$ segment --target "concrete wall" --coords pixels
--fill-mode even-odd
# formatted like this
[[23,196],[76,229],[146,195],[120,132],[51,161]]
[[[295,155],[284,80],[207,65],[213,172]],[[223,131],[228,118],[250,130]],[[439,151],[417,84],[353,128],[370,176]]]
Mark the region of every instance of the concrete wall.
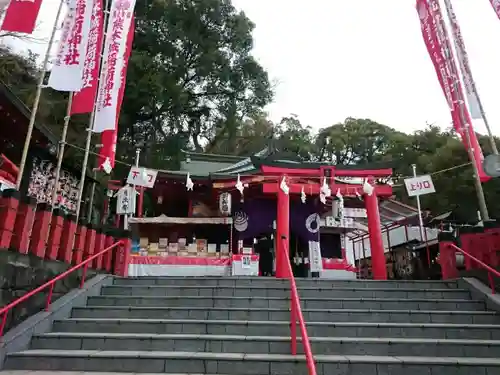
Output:
[[[4,306],[15,300],[30,291],[42,285],[68,269],[71,265],[58,261],[44,260],[29,254],[22,254],[12,251],[0,251],[0,306]],[[9,315],[5,329],[6,331],[23,321],[28,317],[42,310],[45,306],[46,300],[49,290],[47,289],[38,293],[13,309]],[[75,288],[79,286],[81,278],[81,272],[75,272],[56,284],[53,294],[53,301]],[[97,272],[89,270],[87,279],[93,277]]]

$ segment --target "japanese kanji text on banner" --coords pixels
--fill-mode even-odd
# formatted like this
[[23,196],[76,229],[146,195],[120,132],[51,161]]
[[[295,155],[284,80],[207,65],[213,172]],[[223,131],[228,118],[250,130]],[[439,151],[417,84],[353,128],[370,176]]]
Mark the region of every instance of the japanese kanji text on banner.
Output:
[[[476,135],[472,126],[472,123],[468,109],[465,104],[465,100],[456,63],[452,51],[452,49],[441,12],[438,0],[417,0],[416,5],[421,24],[422,35],[429,54],[435,68],[436,73],[451,112],[452,121],[456,132],[460,135],[465,148],[473,153],[480,180],[484,183],[490,179],[484,172],[482,165],[484,157]],[[468,144],[466,130],[471,144]]]
[[85,0],[70,0],[68,7],[68,12],[64,21],[58,52],[48,82],[48,86],[56,90],[77,92],[81,90],[83,86],[83,78],[85,59],[89,37],[89,32],[91,27],[92,5]]
[[435,193],[435,188],[433,184],[432,177],[429,175],[423,175],[415,177],[404,179],[404,181],[408,194],[410,197]]
[[101,48],[103,36],[103,17],[102,0],[94,0],[93,5],[90,29],[88,35],[87,51],[85,57],[82,80],[82,89],[74,94],[72,103],[71,114],[77,114],[90,113],[93,109],[97,91],[100,60]]
[[93,132],[100,133],[106,130],[114,130],[116,125],[117,111],[122,69],[124,62],[128,34],[132,20],[135,4],[135,0],[113,0],[109,19],[104,50],[102,67],[97,98]]

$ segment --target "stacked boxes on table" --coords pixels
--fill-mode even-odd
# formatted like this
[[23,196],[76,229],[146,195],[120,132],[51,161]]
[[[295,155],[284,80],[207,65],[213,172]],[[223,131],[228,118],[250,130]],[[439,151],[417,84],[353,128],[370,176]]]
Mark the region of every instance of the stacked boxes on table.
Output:
[[210,244],[204,239],[197,239],[194,243],[188,244],[186,238],[179,238],[177,242],[169,242],[167,238],[161,238],[156,242],[149,242],[148,238],[142,237],[144,238],[140,238],[139,245],[140,249],[138,253],[132,255],[149,256],[161,256],[202,257],[223,258],[221,259],[229,258],[229,244],[221,244],[219,247],[219,251],[217,251],[217,244]]

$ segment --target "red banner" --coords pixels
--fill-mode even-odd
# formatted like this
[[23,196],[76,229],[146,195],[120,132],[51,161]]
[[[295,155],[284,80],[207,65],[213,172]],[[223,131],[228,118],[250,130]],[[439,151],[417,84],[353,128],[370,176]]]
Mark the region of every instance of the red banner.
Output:
[[83,73],[83,88],[74,94],[71,111],[71,115],[88,113],[92,112],[96,96],[98,83],[101,48],[103,40],[103,17],[102,0],[94,0],[88,41]]
[[102,146],[99,153],[99,159],[98,164],[100,169],[103,169],[103,165],[107,159],[111,168],[114,168],[115,163],[116,147],[118,130],[119,116],[123,100],[126,83],[126,77],[129,57],[131,53],[135,29],[134,20],[132,17],[132,19],[129,32],[127,36],[127,43],[124,58],[124,64],[121,73],[121,80],[118,98],[117,114],[115,128],[114,130],[106,130],[101,133],[101,144]]
[[500,0],[490,0],[490,2],[492,6],[498,17],[499,19],[500,17]]
[[484,182],[490,179],[483,171],[482,163],[484,158],[475,133],[467,106],[465,102],[465,98],[459,76],[457,67],[444,23],[439,4],[436,0],[417,0],[416,7],[420,18],[422,34],[429,54],[435,68],[437,76],[442,88],[451,113],[454,128],[461,137],[463,143],[466,149],[469,150],[469,146],[466,135],[464,132],[466,123],[468,126],[468,131],[474,157],[481,181]]
[[3,31],[25,33],[30,34],[34,31],[42,0],[11,0],[7,8],[3,22],[0,28]]

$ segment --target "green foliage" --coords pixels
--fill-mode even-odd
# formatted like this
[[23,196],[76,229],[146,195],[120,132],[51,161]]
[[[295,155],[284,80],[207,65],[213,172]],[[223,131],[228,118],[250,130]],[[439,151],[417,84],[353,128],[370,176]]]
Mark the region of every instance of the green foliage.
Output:
[[136,31],[131,59],[129,64],[125,97],[120,124],[120,138],[123,142],[118,152],[123,156],[132,155],[139,138],[146,145],[142,160],[152,167],[164,168],[175,167],[181,149],[192,149],[200,151],[208,144],[214,144],[227,138],[235,145],[238,126],[242,119],[257,112],[271,100],[272,94],[267,74],[251,55],[253,43],[251,33],[255,25],[242,13],[238,13],[229,0],[163,0],[149,1],[141,0],[136,5]]

